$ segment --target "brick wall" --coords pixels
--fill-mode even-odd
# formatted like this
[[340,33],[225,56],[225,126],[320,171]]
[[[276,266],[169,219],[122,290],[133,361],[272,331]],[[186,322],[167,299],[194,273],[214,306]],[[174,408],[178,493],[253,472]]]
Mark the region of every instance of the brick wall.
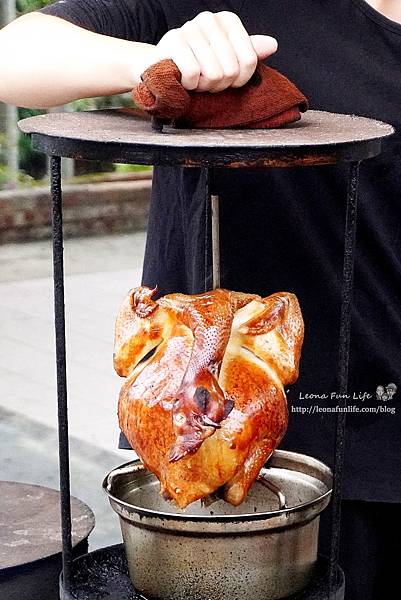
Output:
[[[100,235],[108,233],[136,231],[145,229],[147,223],[151,184],[152,179],[148,178],[135,181],[111,181],[96,183],[67,185],[63,185],[63,200],[64,230],[66,236],[79,236]],[[51,234],[51,201],[48,188],[41,187],[9,191],[0,191],[0,243],[19,242],[49,238]]]

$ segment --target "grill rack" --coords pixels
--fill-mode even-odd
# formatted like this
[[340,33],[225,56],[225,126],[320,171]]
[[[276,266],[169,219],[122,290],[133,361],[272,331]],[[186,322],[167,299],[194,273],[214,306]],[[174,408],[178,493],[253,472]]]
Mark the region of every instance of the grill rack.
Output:
[[[28,118],[19,123],[21,130],[31,135],[33,148],[51,157],[51,177],[54,287],[60,481],[63,554],[63,569],[60,586],[60,600],[102,600],[108,598],[135,600],[142,597],[136,595],[131,585],[131,595],[122,596],[117,594],[99,596],[99,590],[86,596],[78,595],[75,585],[82,561],[91,559],[84,557],[72,562],[71,532],[69,450],[64,291],[62,196],[61,183],[61,157],[152,165],[180,165],[184,167],[200,167],[206,170],[206,215],[211,222],[213,262],[213,284],[219,286],[218,237],[218,192],[215,181],[216,168],[235,168],[307,167],[349,162],[344,246],[338,364],[338,390],[342,398],[339,402],[340,408],[345,408],[347,388],[356,233],[359,168],[362,161],[380,154],[383,139],[391,135],[394,130],[390,125],[362,117],[315,111],[308,111],[301,121],[286,128],[274,130],[180,130],[152,128],[149,123],[134,118],[128,109],[75,113],[55,113]],[[298,600],[340,600],[344,594],[344,577],[338,562],[339,548],[346,412],[341,411],[336,414],[334,461],[334,479],[332,501],[331,551],[327,566],[323,568],[319,586],[312,592],[304,591]],[[122,548],[118,546],[94,552],[86,557],[100,557],[98,576],[114,564],[120,564],[120,576],[124,578],[124,565],[121,558],[116,560]]]

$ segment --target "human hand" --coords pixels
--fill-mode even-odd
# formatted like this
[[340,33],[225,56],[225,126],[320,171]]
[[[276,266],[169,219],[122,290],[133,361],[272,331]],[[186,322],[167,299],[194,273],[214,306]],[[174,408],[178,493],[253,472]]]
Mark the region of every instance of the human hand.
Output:
[[276,52],[277,48],[277,41],[272,37],[265,35],[249,35],[239,17],[232,12],[224,11],[219,13],[203,12],[199,14],[192,20],[185,23],[181,28],[173,29],[167,32],[156,47],[157,60],[169,58],[175,62],[182,75],[181,82],[184,88],[201,92],[219,92],[229,87],[240,87],[247,83],[253,74],[259,60],[263,60]]

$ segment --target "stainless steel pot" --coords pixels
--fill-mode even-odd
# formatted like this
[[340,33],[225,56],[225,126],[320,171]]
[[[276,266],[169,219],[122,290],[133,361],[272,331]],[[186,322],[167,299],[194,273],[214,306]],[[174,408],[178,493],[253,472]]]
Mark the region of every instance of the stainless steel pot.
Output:
[[256,600],[276,600],[297,592],[307,585],[313,573],[317,558],[319,514],[329,503],[333,475],[324,463],[305,455],[279,450],[274,453],[242,505],[234,507],[220,500],[208,505],[199,501],[182,510],[167,502],[159,494],[159,484],[157,478],[143,467],[139,460],[113,470],[104,480],[103,487],[108,496],[112,507],[119,516],[132,581],[136,589],[146,597],[162,600],[242,600],[247,597]]

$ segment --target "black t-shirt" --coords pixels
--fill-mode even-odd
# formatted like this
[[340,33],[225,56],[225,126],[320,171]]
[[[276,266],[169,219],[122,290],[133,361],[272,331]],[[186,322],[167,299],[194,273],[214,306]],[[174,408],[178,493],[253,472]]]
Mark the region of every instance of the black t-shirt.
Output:
[[[279,40],[279,52],[268,62],[292,79],[310,99],[311,108],[362,115],[393,123],[397,132],[386,145],[382,155],[361,165],[354,310],[353,314],[349,393],[359,396],[348,403],[361,409],[368,407],[388,412],[348,414],[344,498],[400,502],[401,498],[401,166],[400,104],[401,26],[380,15],[363,0],[226,0],[64,0],[44,10],[102,34],[156,44],[168,29],[179,26],[203,10],[237,12],[249,33],[269,33]],[[219,175],[221,234],[222,287],[267,295],[280,289],[297,293],[303,311],[306,329],[299,381],[289,390],[290,425],[282,447],[312,454],[332,464],[335,414],[324,413],[304,414],[292,411],[292,407],[335,406],[337,401],[304,399],[306,394],[330,394],[337,391],[336,374],[347,165],[342,166],[258,171],[232,170]],[[199,169],[159,168],[155,170],[143,281],[149,285],[158,284],[163,292],[181,291],[188,293],[203,291],[205,283],[205,176]],[[391,400],[376,400],[376,387],[393,382],[400,388]],[[372,395],[371,400],[358,398],[366,392]],[[210,253],[206,266],[210,284]]]

